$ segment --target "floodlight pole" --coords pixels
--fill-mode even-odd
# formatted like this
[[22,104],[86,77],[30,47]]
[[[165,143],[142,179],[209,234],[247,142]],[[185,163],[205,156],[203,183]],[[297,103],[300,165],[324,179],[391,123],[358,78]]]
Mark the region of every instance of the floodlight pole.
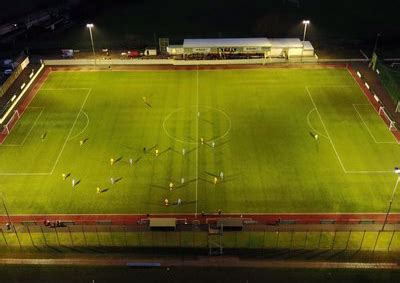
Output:
[[94,46],[94,42],[93,38],[92,29],[94,26],[93,24],[87,24],[86,26],[89,30],[91,42],[92,49],[95,65],[96,63],[95,50]]
[[373,51],[373,54],[376,53],[377,48],[379,39],[380,37],[380,33],[377,33],[375,44]]
[[392,204],[397,190],[398,185],[400,181],[400,175],[398,175],[395,186],[394,186],[389,204],[385,217],[381,230],[382,231],[384,231],[385,227],[385,226],[387,222],[388,217],[391,211]]
[[303,39],[302,44],[303,45],[302,48],[301,57],[301,61],[303,61],[304,45],[305,39],[306,37],[307,27],[310,23],[310,21],[308,20],[303,20],[303,22],[302,22],[304,25]]
[[303,43],[305,41],[307,30],[307,28],[310,23],[310,21],[308,20],[303,20],[303,22],[302,22],[304,25],[303,39]]
[[9,224],[14,231],[15,234],[20,247],[21,249],[21,244],[17,231],[12,222],[10,216],[4,199],[3,192],[0,192],[0,196],[2,201],[2,204],[6,213],[8,221]]

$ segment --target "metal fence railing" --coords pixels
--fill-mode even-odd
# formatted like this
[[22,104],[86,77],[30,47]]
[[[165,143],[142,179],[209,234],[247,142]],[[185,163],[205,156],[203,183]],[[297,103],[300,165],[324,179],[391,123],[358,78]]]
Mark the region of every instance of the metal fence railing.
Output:
[[78,225],[71,223],[58,227],[26,222],[15,226],[15,230],[5,226],[1,226],[0,247],[71,247],[144,248],[154,248],[197,249],[207,251],[216,247],[226,249],[266,250],[275,249],[298,250],[342,250],[385,251],[400,252],[400,227],[393,224],[382,232],[375,223],[364,223],[342,226],[332,224],[306,225],[293,224],[275,225],[245,225],[241,231],[223,231],[212,235],[206,226],[183,225],[174,231],[154,231],[144,224],[124,225],[102,224]]
[[0,87],[0,97],[4,95],[15,81],[17,80],[20,75],[27,66],[29,63],[29,57],[25,56],[22,56],[17,60],[18,64],[19,65],[15,68],[10,76]]
[[379,61],[377,63],[376,69],[377,69],[379,73],[379,77],[383,86],[384,86],[396,105],[399,103],[400,99],[400,72],[393,71],[389,66]]

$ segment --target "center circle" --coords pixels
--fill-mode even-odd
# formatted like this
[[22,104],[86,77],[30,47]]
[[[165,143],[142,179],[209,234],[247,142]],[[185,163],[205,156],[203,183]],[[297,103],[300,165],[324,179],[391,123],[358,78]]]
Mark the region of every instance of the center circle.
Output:
[[202,138],[205,143],[212,142],[216,142],[227,136],[231,128],[231,120],[225,112],[217,108],[209,106],[190,106],[176,109],[170,113],[164,118],[163,125],[163,129],[167,136],[176,141],[189,144],[198,144]]

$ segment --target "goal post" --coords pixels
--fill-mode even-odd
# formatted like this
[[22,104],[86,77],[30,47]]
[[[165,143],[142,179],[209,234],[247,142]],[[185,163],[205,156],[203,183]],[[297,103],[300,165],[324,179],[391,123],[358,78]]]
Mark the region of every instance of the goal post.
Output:
[[383,118],[385,122],[388,126],[390,131],[397,131],[396,124],[396,123],[388,114],[383,106],[380,106],[379,111],[379,115]]
[[19,119],[20,118],[20,114],[18,110],[14,110],[13,114],[12,115],[8,121],[4,126],[3,124],[3,128],[1,134],[2,135],[8,135],[13,127]]

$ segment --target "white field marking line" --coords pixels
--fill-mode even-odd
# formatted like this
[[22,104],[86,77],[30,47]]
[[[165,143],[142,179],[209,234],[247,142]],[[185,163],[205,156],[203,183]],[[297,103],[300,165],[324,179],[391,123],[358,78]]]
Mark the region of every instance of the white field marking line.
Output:
[[[353,76],[349,69],[347,67],[347,70],[349,74],[353,79],[353,80],[358,87],[358,88],[366,98],[369,104],[381,118],[382,121],[385,125],[387,127],[386,123],[383,118],[380,114],[375,108],[373,104],[368,97],[368,96],[365,92],[359,85],[355,77],[353,77]],[[393,137],[396,139],[396,138],[392,132]],[[399,143],[400,145],[400,142],[398,142]]]
[[51,172],[45,173],[32,173],[26,172],[23,172],[19,173],[0,173],[0,176],[49,176],[53,174]]
[[[346,85],[334,84],[328,85],[330,84],[326,84],[322,85],[308,85],[305,87],[312,88],[331,88],[329,87],[334,88],[352,88],[356,86],[352,85]],[[280,87],[282,87],[281,85]]]
[[393,174],[394,171],[392,170],[376,170],[372,171],[366,170],[346,170],[345,174]]
[[70,90],[88,90],[92,88],[42,88],[38,90],[41,91],[55,91]]
[[338,153],[331,137],[326,127],[321,115],[313,99],[310,91],[308,87],[306,85],[306,89],[309,96],[312,102],[315,107],[322,124],[330,142],[340,164],[345,174],[385,174],[389,173],[391,174],[394,172],[391,170],[346,170]]
[[344,173],[346,173],[346,170],[339,155],[331,138],[320,113],[315,102],[314,101],[310,92],[309,88],[306,85],[306,90],[315,108],[320,119],[324,129],[330,142],[338,160],[341,166]]
[[[87,94],[84,101],[83,102],[79,111],[78,112],[74,122],[63,145],[59,153],[51,171],[46,173],[28,173],[24,172],[20,173],[0,173],[0,176],[39,176],[52,175],[57,165],[59,160],[71,134],[73,129],[82,110],[85,105],[88,98],[90,94],[92,89],[90,88],[80,88],[78,89],[72,89],[75,90],[88,90]],[[44,89],[47,90],[70,90],[67,88],[63,89]]]
[[219,137],[215,138],[214,141],[217,141],[222,139],[226,137],[229,133],[232,127],[232,123],[231,119],[226,112],[225,112],[220,109],[209,106],[203,105],[198,105],[198,107],[194,106],[188,107],[182,107],[175,110],[170,113],[164,118],[163,125],[163,129],[166,135],[170,138],[176,141],[182,143],[199,145],[199,141],[193,142],[188,141],[177,138],[170,134],[167,129],[166,124],[169,118],[174,114],[180,111],[190,108],[195,108],[195,111],[198,112],[198,108],[200,107],[209,109],[214,110],[221,113],[229,122],[229,126],[225,133]]
[[[45,108],[46,107],[27,107],[28,110],[28,108],[35,109],[42,109],[38,116],[36,118],[30,129],[26,135],[25,136],[23,140],[20,144],[0,144],[1,147],[19,147],[24,145],[28,137],[31,133],[37,122],[41,116]],[[20,120],[22,115],[21,115],[19,119]],[[24,112],[25,114],[25,111]]]
[[315,129],[312,125],[310,121],[310,114],[314,111],[316,111],[316,108],[312,108],[314,109],[311,109],[307,115],[307,122],[312,131],[319,135],[328,139],[330,139],[327,136],[321,133]]
[[[199,140],[199,119],[198,114],[199,108],[199,69],[197,64],[196,75],[196,89],[197,87],[196,94],[196,105],[197,109],[196,114],[196,142],[200,141]],[[195,196],[195,216],[197,219],[198,209],[198,171],[199,149],[199,145],[197,145],[196,150],[196,171]]]
[[370,107],[370,105],[368,104],[353,104],[353,106],[356,112],[360,118],[363,124],[367,130],[369,134],[373,140],[376,144],[397,144],[397,142],[391,141],[393,142],[387,141],[388,142],[381,141],[377,141],[377,140],[373,134],[369,127],[363,118],[360,112],[358,111],[357,106],[362,106],[362,105]]
[[62,147],[58,155],[54,165],[50,173],[52,175],[56,167],[63,152],[67,143],[68,143],[70,137],[79,117],[80,113],[82,112],[85,105],[89,96],[90,96],[92,88],[89,88],[86,96],[83,102],[72,126]]
[[43,113],[43,112],[45,108],[46,107],[42,107],[42,109],[38,116],[35,120],[27,135],[25,137],[22,142],[22,145],[24,145],[28,137],[31,133],[35,126],[36,126],[37,122]]
[[84,128],[80,132],[73,136],[74,137],[69,138],[69,142],[70,141],[81,135],[81,134],[85,132],[88,127],[90,123],[90,121],[89,117],[86,112],[82,111],[81,110],[80,114],[84,114],[86,117],[86,124]]

